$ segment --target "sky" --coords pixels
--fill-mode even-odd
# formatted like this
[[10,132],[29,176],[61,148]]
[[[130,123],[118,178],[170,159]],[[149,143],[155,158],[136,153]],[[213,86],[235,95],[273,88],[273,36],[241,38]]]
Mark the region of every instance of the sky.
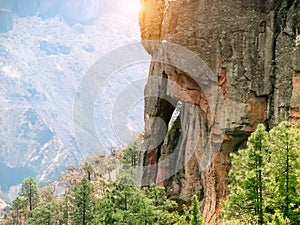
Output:
[[0,18],[3,24],[3,18],[1,14],[4,14],[8,12],[13,14],[14,16],[23,17],[38,15],[42,18],[50,18],[59,15],[66,21],[74,24],[78,22],[81,23],[89,23],[98,17],[104,14],[116,14],[128,17],[137,22],[137,18],[138,12],[140,8],[139,0],[71,0],[21,0],[0,0]]

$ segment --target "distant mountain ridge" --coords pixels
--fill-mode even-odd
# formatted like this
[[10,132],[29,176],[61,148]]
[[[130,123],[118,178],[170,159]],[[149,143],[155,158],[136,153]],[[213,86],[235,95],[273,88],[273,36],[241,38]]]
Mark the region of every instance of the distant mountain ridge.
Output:
[[[14,185],[19,184],[25,176],[32,175],[41,183],[49,179],[56,179],[67,166],[76,166],[82,158],[81,152],[77,145],[73,130],[72,114],[74,97],[81,79],[87,71],[101,56],[115,48],[139,40],[139,29],[137,23],[129,18],[117,15],[102,15],[91,24],[85,25],[77,23],[71,25],[60,17],[42,18],[38,16],[29,16],[35,13],[28,11],[25,18],[13,16],[13,29],[0,34],[0,160],[1,174],[0,183],[3,194],[2,198],[6,200],[11,198],[16,192]],[[95,118],[99,126],[99,132],[105,136],[99,138],[106,148],[115,144],[112,131],[108,130],[103,119]],[[97,105],[98,115],[103,115],[108,113]],[[3,7],[8,1],[0,1],[0,20]],[[146,72],[138,68],[134,73],[141,74]],[[23,1],[32,4],[38,1]],[[103,98],[110,99],[109,95]]]

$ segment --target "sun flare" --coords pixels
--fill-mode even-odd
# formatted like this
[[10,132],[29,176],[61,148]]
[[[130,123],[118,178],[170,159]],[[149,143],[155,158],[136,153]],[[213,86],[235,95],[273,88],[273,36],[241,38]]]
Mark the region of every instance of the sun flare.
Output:
[[140,1],[138,0],[126,0],[125,2],[124,0],[123,6],[124,4],[124,9],[131,13],[132,14],[138,14],[141,9]]

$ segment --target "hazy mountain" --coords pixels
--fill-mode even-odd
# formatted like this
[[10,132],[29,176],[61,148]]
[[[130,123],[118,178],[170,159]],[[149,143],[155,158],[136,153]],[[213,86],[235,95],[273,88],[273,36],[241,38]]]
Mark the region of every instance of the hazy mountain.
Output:
[[[15,1],[0,1],[0,58],[0,168],[1,174],[0,183],[6,199],[16,192],[16,185],[20,183],[24,177],[31,175],[42,182],[48,179],[56,179],[65,167],[78,164],[82,157],[74,136],[72,119],[74,98],[80,81],[91,66],[103,55],[120,46],[139,40],[139,30],[136,15],[130,17],[120,14],[112,13],[112,7],[104,1],[83,1],[83,5],[73,1],[46,1],[41,0]],[[97,102],[95,120],[98,128],[99,138],[106,150],[111,146],[118,145],[112,129],[108,127],[105,116],[109,111],[112,104],[111,97],[118,94],[114,90],[120,90],[135,77],[147,77],[146,65],[123,72],[125,76],[119,76],[118,82],[113,82],[110,89]],[[142,129],[142,107],[138,107],[133,113],[140,115],[134,129]],[[102,103],[102,99],[106,99],[106,103]]]

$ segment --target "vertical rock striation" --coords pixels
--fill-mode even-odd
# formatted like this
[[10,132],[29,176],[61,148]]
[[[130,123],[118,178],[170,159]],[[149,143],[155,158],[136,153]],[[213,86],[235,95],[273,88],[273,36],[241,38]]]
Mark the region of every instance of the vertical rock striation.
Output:
[[[244,146],[248,136],[254,131],[259,123],[263,123],[269,128],[284,120],[300,120],[300,0],[212,0],[141,0],[142,8],[140,15],[141,36],[145,49],[153,56],[153,62],[150,67],[149,78],[156,77],[163,78],[160,83],[154,82],[150,78],[145,90],[145,150],[141,157],[141,163],[144,167],[154,165],[141,171],[143,184],[158,183],[165,186],[170,198],[186,201],[195,193],[200,197],[204,219],[209,223],[220,219],[221,201],[228,193],[228,172],[230,168],[230,160],[229,153],[236,151]],[[226,105],[226,115],[220,114],[225,122],[225,129],[219,129],[212,130],[214,116],[211,111],[207,96],[199,85],[189,74],[155,59],[163,52],[163,59],[172,56],[172,52],[162,48],[162,45],[147,42],[148,39],[162,43],[173,43],[186,48],[194,53],[203,60],[214,74]],[[222,143],[208,167],[202,165],[208,139],[214,137],[213,143]],[[180,113],[175,122],[171,119],[178,101],[182,102]],[[161,164],[168,157],[173,159]],[[179,89],[171,85],[173,83],[180,87]],[[158,97],[152,96],[156,92]],[[187,99],[183,93],[188,94]],[[152,97],[147,97],[150,92]]]

